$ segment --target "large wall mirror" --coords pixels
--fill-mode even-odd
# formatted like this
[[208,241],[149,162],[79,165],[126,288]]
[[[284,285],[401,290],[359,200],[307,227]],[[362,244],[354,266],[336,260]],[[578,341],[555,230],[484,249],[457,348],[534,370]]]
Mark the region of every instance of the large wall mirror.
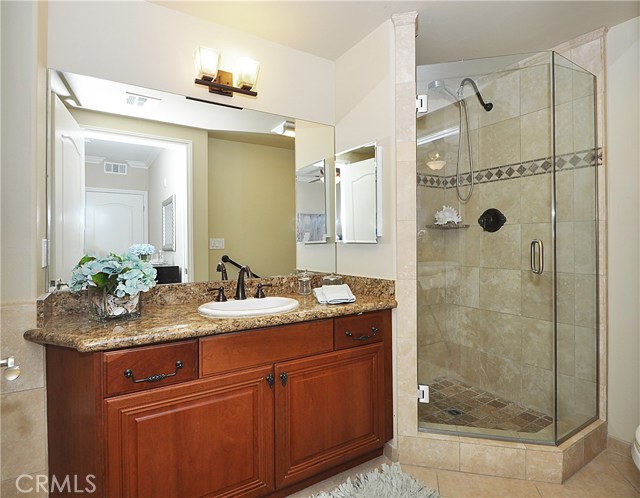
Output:
[[377,239],[381,234],[381,180],[382,169],[380,148],[374,143],[370,143],[336,154],[335,161],[336,238],[337,242],[344,243],[377,243]]
[[[50,251],[47,283],[67,282],[73,267],[84,253],[124,252],[133,243],[150,243],[158,249],[166,248],[167,234],[165,199],[172,198],[174,251],[164,254],[165,263],[180,266],[183,282],[219,280],[221,275],[216,270],[224,254],[239,263],[248,265],[260,276],[286,275],[298,268],[330,272],[336,269],[334,238],[327,222],[321,251],[299,247],[313,245],[297,241],[296,170],[326,158],[330,176],[333,172],[333,127],[282,116],[190,99],[177,95],[81,75],[49,70],[50,96],[48,107],[50,143],[48,166],[48,235]],[[295,127],[295,137],[271,133],[286,121]],[[325,220],[333,220],[333,199],[325,198]],[[229,278],[236,278],[237,269],[227,264]],[[330,192],[331,180],[325,184],[325,195]]]

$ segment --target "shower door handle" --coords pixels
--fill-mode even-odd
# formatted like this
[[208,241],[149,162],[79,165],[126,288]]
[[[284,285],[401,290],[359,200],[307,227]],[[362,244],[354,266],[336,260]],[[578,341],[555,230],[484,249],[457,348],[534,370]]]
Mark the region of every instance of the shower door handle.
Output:
[[535,274],[542,274],[544,269],[543,242],[539,239],[535,239],[531,241],[530,247],[530,251],[531,271]]

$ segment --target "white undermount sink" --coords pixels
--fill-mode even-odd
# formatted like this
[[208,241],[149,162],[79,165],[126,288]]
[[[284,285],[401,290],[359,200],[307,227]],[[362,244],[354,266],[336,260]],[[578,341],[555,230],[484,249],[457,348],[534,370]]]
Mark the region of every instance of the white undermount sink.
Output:
[[202,315],[211,317],[226,318],[244,317],[271,314],[288,312],[298,308],[299,303],[296,299],[285,297],[270,296],[262,298],[248,298],[244,300],[230,300],[223,302],[212,301],[199,306],[198,311]]

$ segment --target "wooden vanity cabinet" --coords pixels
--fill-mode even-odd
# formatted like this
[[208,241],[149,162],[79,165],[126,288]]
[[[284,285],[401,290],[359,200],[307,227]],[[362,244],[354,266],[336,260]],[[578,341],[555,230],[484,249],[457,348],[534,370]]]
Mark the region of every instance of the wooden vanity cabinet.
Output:
[[[391,319],[390,310],[219,335],[118,351],[84,354],[65,348],[47,345],[47,367],[50,473],[59,476],[82,473],[95,475],[96,495],[106,497],[232,497],[283,496],[381,453],[384,443],[392,437],[391,370]],[[135,364],[136,379],[156,373],[175,373],[151,382],[121,382],[127,365]],[[346,330],[359,332],[347,336],[348,342],[342,338]],[[379,331],[371,337],[363,339],[374,328]],[[184,366],[174,367],[179,359]]]

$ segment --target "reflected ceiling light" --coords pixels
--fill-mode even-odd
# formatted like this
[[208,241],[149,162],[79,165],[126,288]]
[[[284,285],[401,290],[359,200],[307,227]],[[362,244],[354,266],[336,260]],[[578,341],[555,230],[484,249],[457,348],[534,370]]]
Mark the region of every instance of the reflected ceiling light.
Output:
[[417,138],[417,144],[418,146],[422,145],[459,133],[459,127],[452,127],[444,130],[421,137]]
[[440,153],[436,151],[432,151],[427,154],[429,159],[426,164],[430,169],[435,170],[440,170],[446,165],[446,161],[442,157]]
[[259,63],[249,58],[239,58],[234,87],[234,77],[233,73],[219,69],[220,51],[201,46],[196,51],[194,56],[197,76],[194,83],[209,87],[209,92],[231,97],[236,93],[251,96],[257,96],[257,92],[252,90],[256,83],[259,67]]
[[291,137],[295,137],[295,126],[293,122],[288,121],[284,121],[278,125],[271,130],[271,133],[288,136]]

